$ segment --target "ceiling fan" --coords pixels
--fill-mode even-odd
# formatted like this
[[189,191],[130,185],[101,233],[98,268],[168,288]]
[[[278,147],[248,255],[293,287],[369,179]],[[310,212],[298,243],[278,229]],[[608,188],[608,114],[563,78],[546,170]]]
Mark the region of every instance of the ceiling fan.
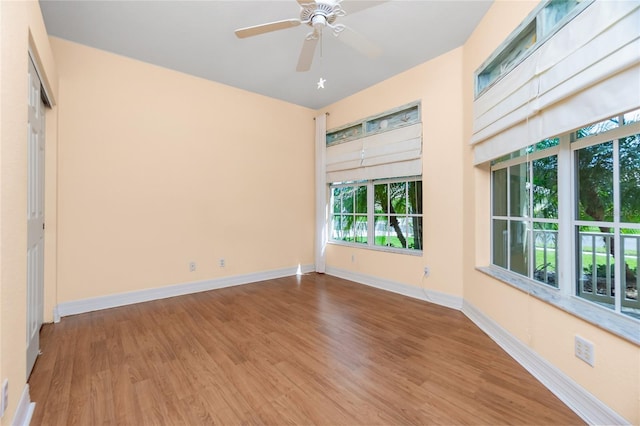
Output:
[[[335,23],[338,18],[348,14],[342,6],[343,0],[296,0],[301,7],[300,18],[287,19],[238,29],[234,32],[238,38],[246,38],[270,32],[294,27],[305,24],[311,27],[312,31],[307,34],[301,50],[296,70],[302,72],[310,69],[316,47],[324,29],[328,29],[343,42],[356,50],[369,57],[374,57],[380,54],[380,49],[363,36],[344,25]],[[357,2],[357,10],[361,10],[375,5],[369,2],[348,1],[344,1],[355,6]]]

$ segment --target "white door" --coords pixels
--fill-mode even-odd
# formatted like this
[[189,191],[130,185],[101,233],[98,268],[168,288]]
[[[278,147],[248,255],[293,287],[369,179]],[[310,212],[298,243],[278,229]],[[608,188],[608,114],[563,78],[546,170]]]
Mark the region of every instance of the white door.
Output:
[[28,120],[28,166],[27,223],[28,228],[27,265],[27,380],[39,353],[39,333],[43,320],[43,307],[44,281],[43,276],[44,262],[44,141],[45,125],[44,118],[45,107],[41,95],[41,82],[30,57],[29,63]]

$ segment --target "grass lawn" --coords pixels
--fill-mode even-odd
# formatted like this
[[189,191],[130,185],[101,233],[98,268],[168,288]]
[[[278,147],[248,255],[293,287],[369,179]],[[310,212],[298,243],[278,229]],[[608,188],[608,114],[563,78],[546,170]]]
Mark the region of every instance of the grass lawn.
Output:
[[[625,256],[625,260],[630,269],[635,270],[638,265],[637,255],[633,253],[634,254]],[[541,268],[544,264],[544,249],[538,247],[536,250],[536,255],[535,266]],[[606,251],[597,249],[596,252],[596,263],[599,265],[606,265]],[[550,269],[555,270],[555,253],[552,249],[547,252],[547,262],[551,264],[547,267]],[[592,252],[587,252],[583,251],[582,256],[582,264],[586,266],[592,264]],[[615,260],[611,258],[612,265]]]

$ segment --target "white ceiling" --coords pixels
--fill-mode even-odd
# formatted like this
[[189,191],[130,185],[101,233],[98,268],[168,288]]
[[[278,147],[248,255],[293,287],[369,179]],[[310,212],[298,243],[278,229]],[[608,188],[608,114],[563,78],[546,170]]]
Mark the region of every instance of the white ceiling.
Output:
[[[343,43],[326,30],[323,35],[310,70],[303,73],[295,71],[299,53],[304,39],[310,28],[304,25],[240,40],[234,34],[235,29],[283,19],[299,18],[300,7],[296,0],[170,1],[154,1],[110,0],[98,1],[40,0],[48,34],[79,43],[314,109],[323,107],[462,45],[490,6],[493,0],[395,0],[387,1],[343,0],[342,5],[348,14],[336,20],[358,32],[381,49],[382,54],[375,58],[368,58]],[[317,80],[326,78],[325,89],[318,89]]]

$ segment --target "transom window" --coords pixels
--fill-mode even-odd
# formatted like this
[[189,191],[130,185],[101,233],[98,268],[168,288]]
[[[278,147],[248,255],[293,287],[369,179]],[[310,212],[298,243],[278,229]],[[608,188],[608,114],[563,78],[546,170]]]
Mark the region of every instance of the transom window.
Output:
[[359,182],[337,183],[331,185],[331,241],[388,250],[422,250],[423,223],[422,218],[422,183],[419,177],[398,179],[372,180]]
[[492,264],[590,301],[640,320],[640,276],[638,266],[640,262],[640,109],[580,128],[574,132],[544,141],[496,160],[492,164]]
[[590,4],[592,0],[547,0],[539,5],[476,72],[475,88],[476,97],[483,93],[490,86],[513,69],[564,25]]

